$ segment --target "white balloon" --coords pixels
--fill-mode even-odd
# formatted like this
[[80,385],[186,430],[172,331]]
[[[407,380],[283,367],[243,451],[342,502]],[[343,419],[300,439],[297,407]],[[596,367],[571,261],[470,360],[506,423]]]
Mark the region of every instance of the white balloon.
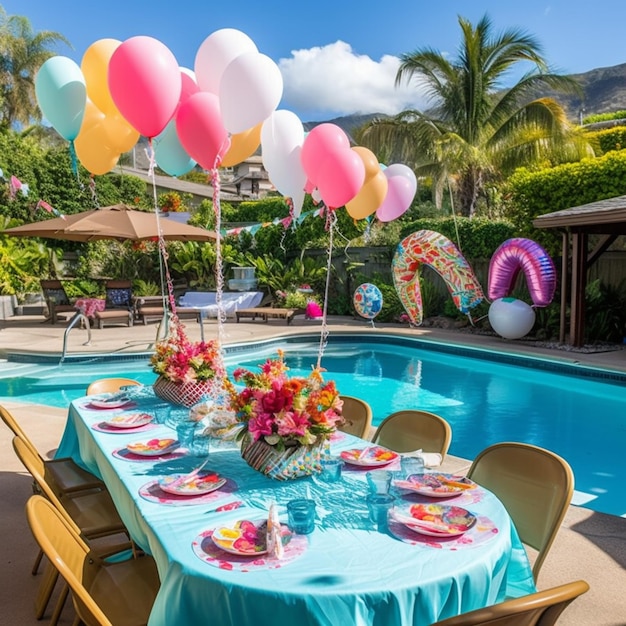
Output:
[[302,203],[304,199],[304,189],[306,182],[306,175],[302,166],[300,156],[301,150],[301,146],[296,146],[291,153],[282,157],[274,162],[272,169],[268,169],[268,175],[271,182],[282,195],[294,198],[299,198],[302,194]]
[[535,311],[531,306],[520,300],[509,297],[494,300],[489,309],[488,317],[493,330],[502,337],[508,339],[518,339],[528,334],[533,328],[535,321]]
[[226,67],[239,55],[248,52],[258,52],[256,45],[248,35],[236,29],[226,28],[214,32],[206,38],[200,46],[196,54],[194,66],[197,82],[201,90],[210,92],[218,95],[221,78]]
[[302,145],[304,141],[304,129],[302,123],[296,114],[287,110],[275,110],[263,123],[261,133],[261,142],[263,163],[266,170],[276,169],[276,162],[285,158],[297,147]]
[[220,83],[219,92],[220,107],[224,126],[230,133],[236,134],[253,127],[267,119],[277,107],[282,97],[283,89],[283,81],[281,73],[275,62],[267,56],[256,52],[247,52],[236,57],[225,69]]

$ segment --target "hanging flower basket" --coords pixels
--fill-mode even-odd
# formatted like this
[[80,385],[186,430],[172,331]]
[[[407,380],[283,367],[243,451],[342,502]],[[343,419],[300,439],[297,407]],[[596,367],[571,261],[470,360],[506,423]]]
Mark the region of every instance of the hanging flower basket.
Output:
[[190,408],[209,396],[211,393],[213,384],[212,381],[197,381],[184,383],[174,382],[167,379],[160,375],[153,385],[154,393],[161,398],[172,403]]
[[321,459],[324,454],[325,444],[324,440],[309,446],[297,444],[291,446],[287,445],[284,449],[280,450],[261,439],[254,441],[247,433],[242,442],[241,455],[250,467],[273,479],[286,481],[301,477],[313,475],[321,472]]

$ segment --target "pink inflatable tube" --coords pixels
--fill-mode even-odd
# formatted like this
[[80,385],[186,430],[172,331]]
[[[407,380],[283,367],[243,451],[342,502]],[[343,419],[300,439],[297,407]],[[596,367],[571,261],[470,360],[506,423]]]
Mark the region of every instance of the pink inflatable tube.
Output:
[[535,307],[544,307],[551,303],[555,293],[556,285],[556,269],[551,258],[541,246],[532,240],[521,238],[513,238],[506,241],[494,252],[489,264],[488,296],[490,300],[508,296],[512,290],[520,271],[524,272],[527,282],[530,295]]

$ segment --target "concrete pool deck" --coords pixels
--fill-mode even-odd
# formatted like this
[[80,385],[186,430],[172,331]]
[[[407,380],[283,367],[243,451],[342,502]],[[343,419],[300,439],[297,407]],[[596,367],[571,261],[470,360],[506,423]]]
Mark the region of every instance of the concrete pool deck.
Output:
[[[572,505],[539,577],[538,588],[543,589],[581,578],[586,580],[592,588],[568,608],[559,622],[559,626],[626,626],[626,519],[599,513]],[[0,427],[0,492],[3,504],[0,514],[0,556],[3,567],[0,573],[0,624],[26,626],[42,624],[34,618],[33,602],[40,578],[31,576],[30,572],[37,549],[24,517],[24,504],[31,493],[31,480],[11,449],[11,434],[6,427]],[[376,324],[375,328],[368,322],[346,318],[329,318],[328,323],[329,332],[399,333],[452,344],[469,345],[489,350],[536,355],[568,363],[576,362],[591,367],[626,372],[626,350],[587,353],[556,350],[509,341],[495,337],[424,328],[416,329],[390,324]],[[65,325],[50,326],[37,317],[0,320],[0,353],[15,352],[61,355]],[[68,352],[124,353],[143,352],[151,349],[156,338],[157,325],[115,326],[92,330],[92,346],[83,346],[88,331],[76,327],[68,334]],[[13,413],[42,452],[52,456],[60,438],[65,424],[66,410],[6,401],[5,406]],[[283,320],[234,323],[230,319],[223,327],[224,343],[228,344],[302,333],[318,333],[321,323],[297,317],[288,327]],[[470,465],[468,460],[449,457],[446,463],[449,471],[462,471]],[[186,323],[188,335],[195,340],[200,339],[200,326],[194,322]],[[215,321],[205,321],[205,334],[207,338],[216,336],[217,328]],[[73,609],[68,605],[59,624],[68,625],[73,622]],[[50,616],[51,606],[44,619]]]

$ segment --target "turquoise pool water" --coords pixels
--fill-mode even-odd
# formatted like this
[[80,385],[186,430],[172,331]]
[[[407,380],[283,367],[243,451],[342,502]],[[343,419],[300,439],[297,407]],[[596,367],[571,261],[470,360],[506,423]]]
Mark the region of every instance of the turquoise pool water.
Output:
[[[342,393],[365,398],[372,406],[375,425],[391,412],[404,408],[419,408],[440,414],[451,423],[453,435],[450,454],[472,459],[485,446],[501,441],[522,441],[546,447],[567,459],[574,469],[576,480],[575,503],[602,512],[626,516],[626,497],[622,482],[626,469],[626,375],[617,374],[611,378],[600,378],[600,374],[557,364],[391,337],[377,337],[375,341],[365,335],[332,338],[325,351],[322,363]],[[83,395],[89,382],[95,378],[115,375],[132,377],[149,385],[156,379],[145,360],[138,361],[97,362],[63,365],[7,363],[0,370],[0,402],[5,398],[64,407],[72,400]],[[250,348],[239,346],[227,356],[229,368],[243,366],[252,369],[268,356],[273,356],[278,346],[286,348],[287,362],[294,374],[307,374],[317,360],[318,340],[293,340],[269,341]]]

